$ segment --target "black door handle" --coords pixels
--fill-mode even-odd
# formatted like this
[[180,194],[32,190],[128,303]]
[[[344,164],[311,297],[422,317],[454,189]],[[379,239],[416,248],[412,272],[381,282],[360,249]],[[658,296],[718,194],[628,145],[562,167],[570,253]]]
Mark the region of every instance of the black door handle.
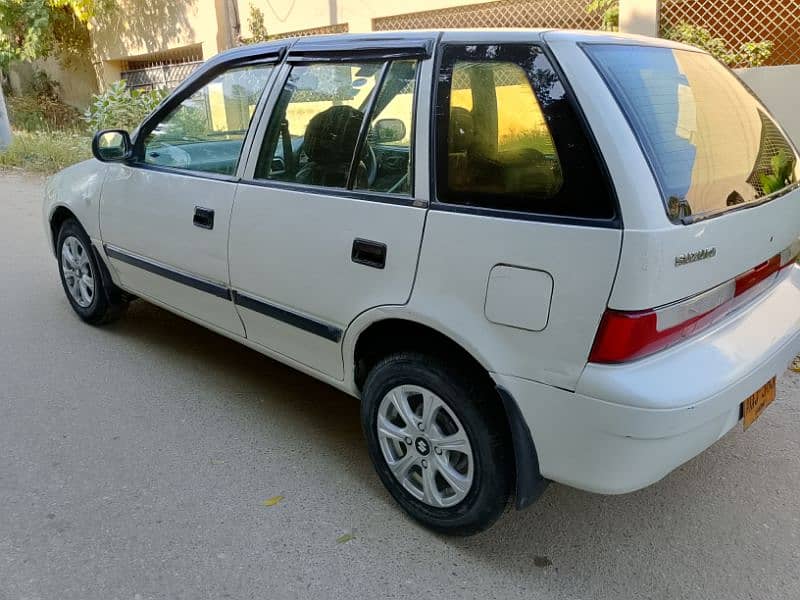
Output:
[[380,269],[384,268],[386,263],[387,247],[385,243],[362,239],[354,239],[352,247],[351,258],[353,262]]
[[195,209],[193,219],[193,224],[198,227],[206,229],[213,229],[214,223],[214,210],[196,206]]

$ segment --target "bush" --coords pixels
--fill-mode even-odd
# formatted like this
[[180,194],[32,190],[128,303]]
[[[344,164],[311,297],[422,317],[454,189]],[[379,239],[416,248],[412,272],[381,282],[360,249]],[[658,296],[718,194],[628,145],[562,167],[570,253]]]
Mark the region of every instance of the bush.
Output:
[[122,129],[132,131],[154,110],[167,94],[165,90],[148,90],[128,89],[125,81],[116,81],[104,93],[94,96],[91,104],[84,117],[93,131],[108,129]]
[[53,80],[43,71],[34,71],[30,85],[19,95],[7,94],[6,100],[10,121],[13,129],[31,132],[45,130],[68,130],[74,132],[85,129],[85,124],[82,120],[79,111],[59,100],[58,83]]
[[0,167],[15,167],[34,172],[49,174],[60,170],[70,165],[91,157],[91,139],[85,135],[60,131],[56,132],[41,131],[37,132],[16,131],[11,144],[4,152],[0,153]]
[[85,123],[81,117],[80,112],[70,106],[65,104],[57,99],[37,97],[32,95],[16,96],[8,95],[6,100],[10,121],[13,129],[18,130],[32,132],[47,130],[66,130],[74,132],[85,130]]
[[665,31],[664,37],[679,42],[696,46],[705,50],[729,67],[755,67],[763,65],[770,56],[774,45],[771,41],[750,42],[742,44],[738,49],[729,48],[725,40],[718,37],[713,37],[710,31],[702,27],[685,23],[682,23]]

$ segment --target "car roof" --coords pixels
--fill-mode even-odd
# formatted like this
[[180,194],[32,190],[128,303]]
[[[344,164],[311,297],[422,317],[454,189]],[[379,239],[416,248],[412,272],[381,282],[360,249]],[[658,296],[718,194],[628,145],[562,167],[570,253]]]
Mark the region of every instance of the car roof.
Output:
[[549,42],[602,43],[655,46],[696,50],[696,48],[668,40],[646,36],[603,31],[536,28],[467,28],[463,29],[382,31],[378,32],[330,34],[288,38],[233,48],[217,55],[210,60],[226,62],[240,58],[249,58],[264,53],[281,52],[290,47],[292,52],[305,51],[309,49],[331,51],[353,49],[372,44],[391,49],[393,45],[406,46],[410,43],[434,43],[438,40],[445,42],[499,43],[544,41]]

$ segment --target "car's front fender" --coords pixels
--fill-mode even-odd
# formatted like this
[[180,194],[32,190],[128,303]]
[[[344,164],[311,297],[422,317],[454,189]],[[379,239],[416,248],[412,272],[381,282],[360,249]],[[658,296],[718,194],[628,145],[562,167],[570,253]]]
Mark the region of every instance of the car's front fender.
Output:
[[108,167],[96,160],[92,159],[70,166],[47,180],[43,204],[44,227],[51,251],[55,252],[55,243],[52,226],[52,221],[58,209],[66,209],[76,217],[94,243],[101,240],[99,219],[100,197],[103,183]]

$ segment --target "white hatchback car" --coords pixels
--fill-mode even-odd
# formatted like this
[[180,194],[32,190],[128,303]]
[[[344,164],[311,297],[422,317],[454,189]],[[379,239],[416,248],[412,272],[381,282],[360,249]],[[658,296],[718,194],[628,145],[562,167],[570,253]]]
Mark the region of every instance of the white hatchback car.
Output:
[[99,132],[92,143],[95,158],[55,175],[47,187],[44,217],[68,300],[81,318],[96,325],[117,316],[134,297],[144,298],[361,398],[363,428],[377,473],[397,502],[416,519],[438,531],[467,535],[493,524],[513,495],[519,509],[533,502],[551,480],[599,493],[618,494],[648,486],[709,446],[742,420],[746,429],[775,396],[775,380],[800,349],[800,269],[795,266],[800,225],[797,152],[768,111],[732,73],[702,51],[662,40],[595,33],[526,30],[454,31],[308,37],[234,49],[210,60],[167,98],[130,137],[125,131]]

